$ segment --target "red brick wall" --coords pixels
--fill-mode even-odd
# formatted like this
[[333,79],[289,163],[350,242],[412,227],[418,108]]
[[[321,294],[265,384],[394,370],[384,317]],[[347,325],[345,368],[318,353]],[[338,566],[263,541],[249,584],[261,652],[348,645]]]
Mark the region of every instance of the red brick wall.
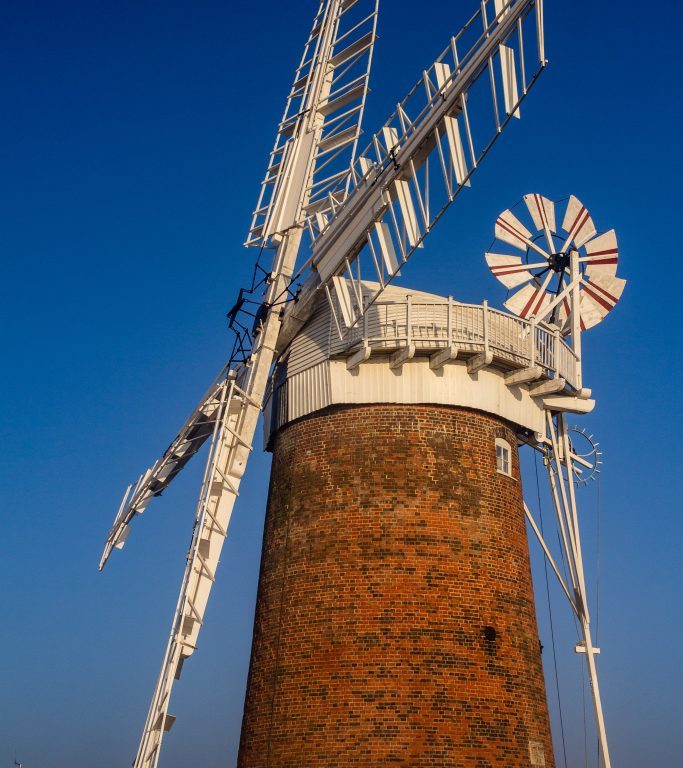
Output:
[[[478,412],[439,406],[380,405],[331,408],[287,425],[276,436],[257,605],[251,663],[238,764],[241,768],[287,768],[370,766],[446,767],[531,766],[529,741],[542,744],[548,768],[553,761],[534,607],[515,436],[505,421]],[[512,478],[496,472],[495,437],[503,437],[512,445]]]

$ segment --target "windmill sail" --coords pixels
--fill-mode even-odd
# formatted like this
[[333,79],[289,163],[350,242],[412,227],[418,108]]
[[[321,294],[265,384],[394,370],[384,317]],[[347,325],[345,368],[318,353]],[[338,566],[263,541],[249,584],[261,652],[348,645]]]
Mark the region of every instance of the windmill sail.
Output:
[[[340,329],[355,325],[416,249],[470,177],[508,121],[519,113],[520,104],[545,65],[541,0],[513,0],[509,2],[485,2],[448,45],[353,164],[351,171],[328,195],[332,201],[344,200],[334,207],[334,215],[308,224],[312,243],[312,273],[304,285],[297,303],[287,309],[278,348],[283,350],[310,315],[319,291],[324,288],[332,300],[333,309],[345,307],[338,319]],[[361,296],[360,280],[377,281],[379,288],[362,307],[358,301],[350,307],[346,296],[336,296],[344,281],[354,287],[349,296]]]
[[135,768],[146,768],[157,764],[163,736],[174,724],[176,718],[168,713],[173,684],[180,676],[184,663],[195,651],[207,604],[241,480],[251,448],[250,444],[260,407],[238,384],[235,374],[231,372],[220,383],[212,401],[215,405],[210,449],[196,513],[192,539],[180,593],[159,677],[149,710],[135,763]]
[[161,495],[187,463],[201,448],[214,432],[216,423],[220,418],[220,400],[225,378],[224,370],[200,402],[165,452],[162,457],[140,476],[136,483],[128,487],[113,525],[107,537],[104,550],[99,567],[102,570],[114,548],[122,549],[130,530],[129,526],[135,516],[143,513],[152,499]]
[[[274,238],[290,227],[306,218],[323,223],[333,205],[341,203],[360,134],[376,32],[378,0],[347,0],[336,2],[327,1],[321,3],[289,93],[246,242],[248,246],[276,246]],[[316,124],[319,130],[306,133],[304,142],[294,142],[304,127],[305,118]],[[314,164],[313,174],[307,174],[311,157]],[[323,38],[326,31],[332,38],[327,41]],[[314,90],[317,95],[313,101],[310,97]]]

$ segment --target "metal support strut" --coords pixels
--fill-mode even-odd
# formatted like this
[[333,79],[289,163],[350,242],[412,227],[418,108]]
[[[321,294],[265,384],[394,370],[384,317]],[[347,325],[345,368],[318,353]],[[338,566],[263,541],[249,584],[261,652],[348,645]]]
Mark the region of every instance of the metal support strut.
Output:
[[579,622],[581,639],[575,651],[585,654],[592,697],[601,758],[602,768],[611,768],[609,752],[600,693],[595,656],[601,651],[593,645],[584,570],[575,487],[576,481],[575,459],[564,414],[547,412],[546,423],[548,443],[544,459],[548,473],[551,493],[562,547],[568,566],[569,586],[565,583],[533,518],[525,504],[525,511],[533,530],[541,545]]

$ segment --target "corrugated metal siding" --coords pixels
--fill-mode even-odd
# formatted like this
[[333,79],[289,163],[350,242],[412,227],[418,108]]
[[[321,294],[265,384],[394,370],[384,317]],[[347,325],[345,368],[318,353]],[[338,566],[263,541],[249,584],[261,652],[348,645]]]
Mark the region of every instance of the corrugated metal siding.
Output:
[[288,398],[287,407],[289,420],[295,419],[308,413],[328,406],[331,401],[331,391],[329,365],[327,361],[288,378]]
[[348,404],[371,403],[442,404],[466,407],[493,413],[535,431],[542,431],[544,416],[543,403],[535,401],[526,390],[514,390],[506,386],[503,372],[488,368],[479,372],[476,380],[467,373],[466,363],[457,361],[444,368],[440,374],[430,371],[428,360],[414,360],[403,368],[400,376],[390,369],[388,361],[373,358],[354,372],[347,371],[345,360],[329,360],[289,378],[278,387],[271,402],[272,414],[266,436],[267,443],[270,435],[291,421],[334,404]]
[[400,376],[391,370],[388,361],[372,357],[353,374],[347,370],[343,360],[330,361],[331,402],[335,404],[388,403],[421,404],[442,404],[466,407],[493,413],[535,431],[543,431],[544,411],[542,402],[534,400],[528,391],[505,386],[504,372],[490,368],[479,372],[476,379],[468,373],[465,361],[457,361],[447,366],[438,374],[429,369],[429,360],[416,358],[408,365],[403,366]]
[[276,390],[272,406],[272,414],[268,424],[272,433],[285,424],[295,419],[326,407],[331,404],[331,390],[329,361],[326,360],[319,364],[287,378]]

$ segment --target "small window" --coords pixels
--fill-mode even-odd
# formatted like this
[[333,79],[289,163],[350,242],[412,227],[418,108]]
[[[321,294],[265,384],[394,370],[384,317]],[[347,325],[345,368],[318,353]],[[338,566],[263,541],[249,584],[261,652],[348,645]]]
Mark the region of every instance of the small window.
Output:
[[508,442],[501,438],[496,438],[495,444],[496,448],[496,467],[498,472],[506,475],[511,476],[511,448]]

